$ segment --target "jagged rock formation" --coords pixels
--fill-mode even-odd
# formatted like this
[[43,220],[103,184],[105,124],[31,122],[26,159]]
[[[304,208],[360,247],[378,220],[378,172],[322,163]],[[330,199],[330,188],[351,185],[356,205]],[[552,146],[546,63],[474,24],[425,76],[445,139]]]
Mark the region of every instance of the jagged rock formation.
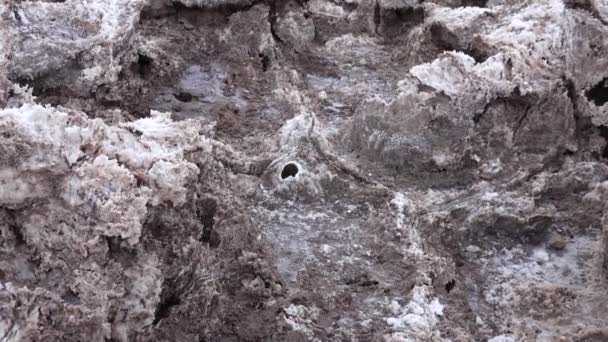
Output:
[[9,0],[0,4],[0,341],[603,341],[607,339],[608,189],[608,5],[602,0],[441,0],[177,1],[153,0],[29,1]]

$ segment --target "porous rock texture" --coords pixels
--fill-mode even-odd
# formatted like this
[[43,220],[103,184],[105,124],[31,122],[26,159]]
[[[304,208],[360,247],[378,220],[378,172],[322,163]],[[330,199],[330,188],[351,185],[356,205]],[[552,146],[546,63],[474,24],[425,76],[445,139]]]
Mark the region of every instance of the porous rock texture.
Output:
[[177,0],[5,0],[0,3],[0,341],[608,341],[608,208],[608,3],[603,0]]

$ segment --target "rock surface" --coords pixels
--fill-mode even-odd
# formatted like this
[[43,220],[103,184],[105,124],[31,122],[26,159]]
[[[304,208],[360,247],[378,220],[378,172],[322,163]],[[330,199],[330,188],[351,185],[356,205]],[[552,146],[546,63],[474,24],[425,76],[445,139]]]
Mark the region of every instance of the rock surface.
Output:
[[0,3],[0,341],[604,341],[608,339],[608,207],[608,6],[602,0],[313,0],[305,1],[207,0],[97,0],[33,1],[9,0]]

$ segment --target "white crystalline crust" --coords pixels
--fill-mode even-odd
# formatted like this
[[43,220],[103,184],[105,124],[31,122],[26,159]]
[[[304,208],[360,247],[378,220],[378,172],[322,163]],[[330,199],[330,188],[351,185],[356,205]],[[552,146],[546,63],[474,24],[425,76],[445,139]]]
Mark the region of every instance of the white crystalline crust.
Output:
[[[96,253],[100,239],[116,237],[132,246],[139,242],[143,222],[149,208],[162,204],[177,206],[183,205],[189,184],[195,181],[199,173],[198,167],[186,159],[186,154],[194,150],[208,151],[208,141],[199,134],[200,122],[191,120],[175,123],[165,113],[153,112],[151,117],[111,127],[96,119],[90,119],[78,112],[67,113],[55,108],[28,103],[19,107],[0,110],[1,153],[0,174],[0,206],[23,211],[23,237],[28,243],[42,247],[43,263],[62,267],[63,261],[55,259],[46,247],[67,248],[77,255],[85,256]],[[153,311],[158,302],[162,278],[154,256],[143,257],[122,275],[109,275],[95,263],[85,262],[91,273],[81,269],[74,270],[77,281],[74,285],[81,298],[98,298],[94,303],[106,303],[107,307],[98,308],[94,315],[107,316],[111,297],[123,297],[125,316],[109,330],[99,333],[125,341],[129,331],[151,324]],[[36,315],[23,320],[19,317],[7,317],[2,321],[4,334],[18,340],[20,336],[36,326]],[[136,283],[127,290],[117,290],[114,283],[123,277]],[[19,291],[9,283],[0,285],[5,296],[19,296]],[[43,201],[41,206],[29,207],[30,203]],[[10,299],[5,305],[15,305]]]
[[443,305],[440,304],[437,298],[429,300],[429,289],[424,286],[416,286],[412,291],[412,300],[402,308],[396,301],[392,303],[393,314],[398,315],[387,319],[387,324],[391,326],[395,331],[400,331],[384,337],[386,342],[410,342],[424,340],[435,340],[440,339],[438,332],[434,327],[438,322],[439,318],[443,315]]
[[[154,112],[151,117],[124,124],[119,127],[105,125],[99,120],[91,120],[80,114],[68,114],[57,109],[34,104],[26,104],[19,108],[11,108],[0,111],[0,129],[9,134],[9,138],[3,138],[3,166],[1,172],[3,186],[0,193],[0,205],[15,207],[26,205],[27,200],[42,198],[56,198],[64,203],[66,209],[75,210],[90,222],[95,222],[90,228],[104,236],[119,236],[133,244],[137,243],[147,205],[154,206],[166,201],[178,206],[184,203],[187,183],[196,177],[199,171],[197,166],[183,158],[186,152],[205,147],[205,139],[199,135],[200,124],[195,121],[175,123],[170,120],[168,114]],[[54,183],[53,189],[42,185]]]
[[[82,65],[82,72],[77,82],[82,86],[98,85],[116,80],[121,69],[119,58],[121,51],[131,38],[141,10],[145,4],[145,0],[113,0],[101,1],[79,0],[69,0],[65,2],[48,2],[40,1],[15,4],[13,12],[7,11],[15,17],[4,28],[12,41],[10,50],[11,62],[8,72],[18,78],[29,79],[47,75],[76,61]],[[71,16],[63,15],[67,7],[71,10]]]

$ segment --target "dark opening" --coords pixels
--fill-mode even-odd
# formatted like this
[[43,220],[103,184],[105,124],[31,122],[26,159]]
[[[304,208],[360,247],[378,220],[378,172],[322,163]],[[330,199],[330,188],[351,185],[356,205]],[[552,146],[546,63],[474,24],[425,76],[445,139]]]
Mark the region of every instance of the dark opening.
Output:
[[181,102],[191,102],[193,98],[193,97],[190,93],[186,92],[180,92],[176,94],[174,94],[174,97]]
[[108,255],[111,259],[120,263],[127,266],[132,264],[134,262],[137,251],[133,248],[126,246],[121,246],[122,242],[121,238],[116,236],[112,237],[106,236],[105,239],[107,244],[108,250]]
[[261,59],[262,68],[265,73],[269,69],[271,65],[271,61],[269,56],[264,54],[259,54],[259,56]]
[[422,23],[424,20],[424,9],[420,8],[407,7],[405,8],[394,9],[394,13],[399,22],[407,22]]
[[133,66],[134,71],[140,75],[142,77],[146,77],[147,74],[149,74],[152,68],[153,59],[149,57],[142,54],[138,54],[138,60]]
[[486,61],[489,57],[489,55],[473,44],[472,46],[470,46],[466,49],[456,49],[456,50],[464,53],[470,56],[474,59],[476,63],[482,63]]
[[176,294],[171,294],[163,298],[161,293],[161,300],[158,305],[156,309],[154,318],[153,323],[155,325],[162,319],[168,317],[171,311],[171,308],[182,303],[180,299]]
[[414,7],[409,7],[393,9],[382,9],[377,2],[374,11],[374,15],[375,33],[382,36],[386,39],[392,40],[402,36],[415,26],[424,22],[424,11],[422,8]]
[[439,23],[432,23],[429,29],[434,45],[442,51],[451,51],[453,50],[464,53],[473,58],[476,63],[482,63],[489,58],[488,53],[484,52],[484,48],[482,44],[479,40],[475,40],[465,48],[460,46],[458,37],[443,24]]
[[602,152],[602,157],[606,159],[608,159],[608,127],[604,126],[599,126],[599,133],[602,138],[604,138],[604,139],[606,143]]
[[16,245],[23,245],[27,242],[26,241],[22,232],[20,228],[15,224],[10,224],[9,222],[8,226],[11,231],[15,237]]
[[379,282],[375,280],[364,280],[366,281],[362,281],[359,285],[363,287],[375,286],[379,284]]
[[565,7],[568,8],[572,9],[583,10],[593,13],[593,7],[590,2],[589,0],[565,0],[564,3]]
[[69,289],[62,295],[61,299],[62,298],[64,302],[72,304],[80,304],[80,300],[79,295],[70,289]]
[[608,102],[608,76],[592,88],[586,92],[586,97],[591,101],[597,106],[601,106]]
[[462,2],[462,6],[483,7],[486,7],[487,3],[487,0],[463,0]]
[[14,9],[13,12],[15,18],[18,23],[21,23],[22,19],[17,9]]
[[285,165],[281,173],[281,178],[284,179],[288,178],[289,177],[295,177],[299,171],[297,166],[293,163],[289,163]]
[[475,113],[472,119],[475,124],[478,124],[480,121],[483,115],[483,112],[479,112]]
[[214,231],[215,216],[217,212],[217,202],[210,198],[206,198],[201,200],[197,208],[197,211],[200,221],[203,225],[203,230],[199,239],[201,241],[209,244],[212,248],[218,247],[221,241],[218,232]]
[[362,274],[350,279],[346,279],[346,284],[349,285],[357,285],[363,287],[369,287],[378,285],[380,283],[376,280],[372,279],[366,274]]
[[449,293],[453,290],[456,285],[456,281],[457,280],[453,279],[451,280],[445,284],[445,288],[447,292],[448,293]]

